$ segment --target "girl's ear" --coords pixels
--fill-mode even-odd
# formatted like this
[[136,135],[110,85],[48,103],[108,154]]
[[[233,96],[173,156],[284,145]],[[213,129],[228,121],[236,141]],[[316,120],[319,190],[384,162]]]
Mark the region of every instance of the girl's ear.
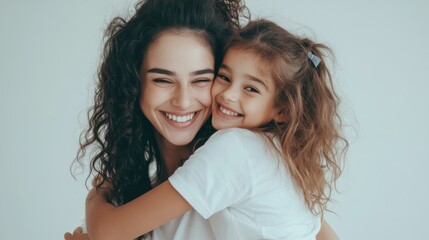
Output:
[[273,120],[279,123],[281,123],[285,122],[289,120],[288,112],[286,108],[282,108],[282,109],[276,111],[278,112],[274,114]]

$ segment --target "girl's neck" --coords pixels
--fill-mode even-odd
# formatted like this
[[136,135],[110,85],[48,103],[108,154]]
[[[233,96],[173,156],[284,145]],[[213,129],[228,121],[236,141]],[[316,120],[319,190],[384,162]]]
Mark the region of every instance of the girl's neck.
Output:
[[156,139],[157,143],[160,153],[161,158],[164,163],[168,176],[171,176],[177,168],[181,166],[184,162],[184,161],[188,159],[191,154],[191,150],[192,150],[191,144],[180,146],[174,145],[172,144],[159,134],[156,134]]

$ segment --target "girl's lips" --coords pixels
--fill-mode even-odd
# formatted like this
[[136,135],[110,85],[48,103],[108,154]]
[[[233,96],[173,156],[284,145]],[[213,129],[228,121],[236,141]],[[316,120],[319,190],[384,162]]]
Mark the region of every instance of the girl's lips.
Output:
[[216,111],[217,114],[225,118],[234,119],[239,118],[237,117],[242,117],[243,115],[235,111],[220,104],[217,104]]

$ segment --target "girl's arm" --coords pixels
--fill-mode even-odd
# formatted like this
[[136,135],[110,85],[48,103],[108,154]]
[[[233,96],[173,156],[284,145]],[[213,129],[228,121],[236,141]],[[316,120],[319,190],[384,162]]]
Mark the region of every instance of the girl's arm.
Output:
[[[208,218],[213,214],[248,196],[251,192],[251,180],[249,159],[247,148],[243,146],[241,134],[248,134],[248,130],[236,129],[230,129],[216,133],[186,161],[182,167],[176,170],[169,180],[161,184],[150,191],[138,197],[129,203],[116,207],[107,202],[109,190],[104,187],[100,187],[101,191],[91,190],[87,197],[86,208],[87,231],[91,239],[95,240],[100,239],[104,240],[115,239],[134,239],[177,217],[194,208],[201,216]],[[263,141],[258,135],[257,142],[251,141],[255,146],[262,147],[259,143]],[[223,157],[219,158],[220,149]]]
[[64,235],[64,239],[67,240],[90,240],[90,239],[88,235],[89,234],[83,233],[83,230],[80,226],[73,231],[73,233],[67,232]]
[[174,189],[168,180],[159,185],[159,186],[130,202],[121,206],[116,207],[107,202],[103,191],[97,191],[93,188],[88,195],[86,202],[86,217],[88,234],[92,240],[103,239],[101,240],[130,239],[134,239],[179,216],[192,209],[191,205]]
[[316,237],[317,240],[339,240],[339,238],[334,231],[330,226],[325,220],[323,220],[321,226],[321,228],[317,236]]

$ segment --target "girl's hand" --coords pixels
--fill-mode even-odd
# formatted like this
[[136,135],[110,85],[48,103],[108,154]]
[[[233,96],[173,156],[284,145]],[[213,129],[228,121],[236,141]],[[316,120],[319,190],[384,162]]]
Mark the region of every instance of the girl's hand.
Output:
[[100,175],[96,175],[93,180],[92,183],[92,187],[93,187],[90,191],[87,196],[87,199],[91,199],[93,197],[97,195],[103,196],[107,202],[112,203],[112,200],[111,185],[102,179],[104,178]]
[[336,234],[335,232],[328,223],[324,220],[322,220],[321,227],[321,228],[319,232],[316,237],[317,240],[339,240],[339,238]]
[[90,240],[88,234],[84,233],[81,227],[77,227],[73,232],[73,233],[66,232],[64,235],[64,239],[67,240]]
[[[104,237],[110,235],[103,235],[105,231],[108,231],[114,224],[110,225],[106,225],[115,220],[115,218],[111,217],[116,207],[110,203],[110,190],[102,185],[97,190],[95,187],[90,190],[87,196],[85,205],[87,230],[93,239],[107,239]],[[90,239],[88,238],[71,238],[72,240]],[[121,239],[120,237],[116,239]]]

